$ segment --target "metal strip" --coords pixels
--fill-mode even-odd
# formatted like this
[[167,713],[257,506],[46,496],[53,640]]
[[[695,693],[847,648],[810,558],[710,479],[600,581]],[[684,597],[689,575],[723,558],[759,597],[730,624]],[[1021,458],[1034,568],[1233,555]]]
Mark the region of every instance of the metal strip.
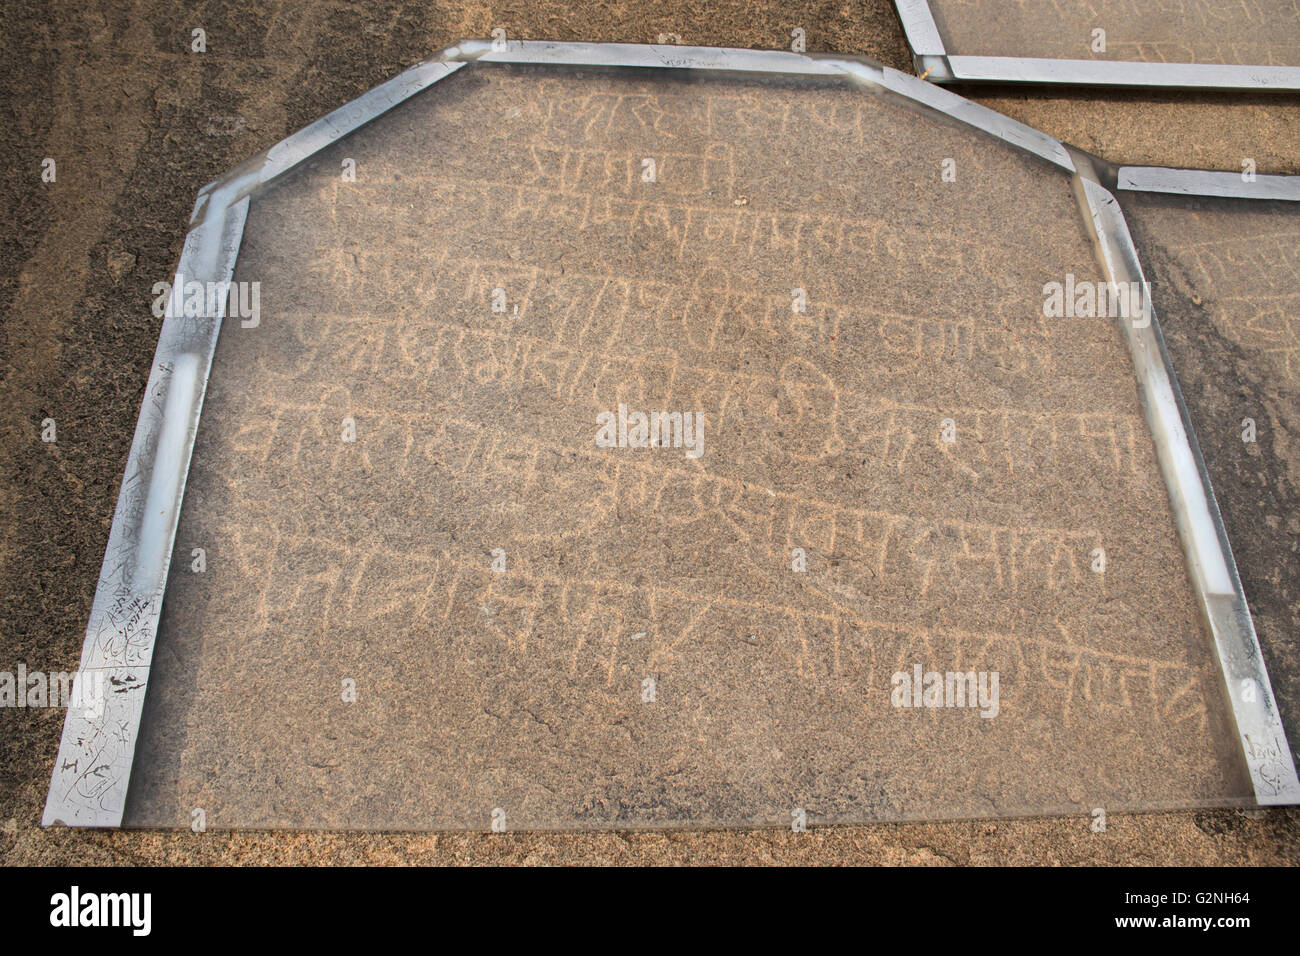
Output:
[[[96,701],[69,707],[42,821],[42,825],[120,826],[175,534],[202,403],[249,203],[247,198],[228,204],[226,195],[215,195],[217,213],[209,216],[187,236],[165,317],[121,487],[84,644],[77,679],[88,692],[73,699]],[[200,283],[204,314],[186,316],[182,298],[188,283]],[[215,297],[208,303],[208,283],[214,283]]]
[[895,6],[911,49],[918,56],[943,56],[946,52],[927,0],[895,0]]
[[[1300,784],[1222,519],[1154,310],[1139,320],[1121,319],[1121,326],[1132,355],[1141,398],[1173,505],[1188,562],[1189,574],[1211,631],[1257,802],[1262,806],[1300,803]],[[1111,283],[1139,282],[1145,291],[1145,279],[1128,227],[1115,197],[1098,183],[1094,171],[1078,156],[1081,170],[1076,180],[1081,204]]]
[[307,126],[237,167],[201,190],[192,225],[200,220],[214,204],[203,200],[219,192],[233,202],[245,198],[289,171],[311,156],[464,66],[465,62],[445,58],[445,53],[421,62]]
[[365,93],[268,149],[256,182],[259,186],[267,184],[304,160],[464,66],[464,62],[453,62],[438,58],[424,61]]
[[516,64],[526,64],[687,69],[721,72],[744,72],[836,76],[842,71],[820,59],[793,52],[683,46],[604,43],[580,43],[537,41],[511,41],[495,45],[486,41],[463,41],[447,50],[446,55],[457,59]]
[[1255,175],[1249,180],[1244,179],[1242,173],[1153,167],[1122,166],[1118,171],[1117,188],[1121,190],[1153,192],[1197,196],[1294,201],[1300,201],[1300,177],[1279,175]]
[[1236,90],[1300,90],[1300,67],[1282,66],[1246,66],[1211,64],[1156,63],[1117,61],[949,55],[947,61],[955,80],[1001,82]]
[[883,68],[883,74],[876,82],[888,89],[1043,158],[1069,172],[1075,172],[1075,166],[1067,150],[1059,141],[1044,133],[933,84],[891,68]]

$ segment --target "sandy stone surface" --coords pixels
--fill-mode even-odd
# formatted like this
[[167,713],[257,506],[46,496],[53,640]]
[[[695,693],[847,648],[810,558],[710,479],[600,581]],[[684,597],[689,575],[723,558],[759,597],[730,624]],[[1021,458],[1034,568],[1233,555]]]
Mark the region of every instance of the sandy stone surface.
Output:
[[[207,59],[185,52],[191,16],[161,4],[76,12],[49,25],[43,8],[14,3],[0,35],[11,90],[0,145],[11,168],[32,170],[30,181],[8,181],[0,197],[10,227],[3,249],[3,473],[11,502],[0,552],[7,657],[51,670],[75,667],[114,499],[158,328],[148,310],[153,282],[170,278],[194,192],[220,172],[453,39],[504,25],[518,38],[648,41],[670,31],[693,43],[780,48],[796,24],[807,28],[809,48],[864,53],[903,69],[910,62],[889,5],[819,6],[796,14],[775,5],[661,6],[649,18],[633,4],[595,6],[371,4],[364,11],[317,4],[273,5],[205,23],[211,39]],[[41,830],[36,826],[63,717],[57,710],[0,713],[0,852],[7,861],[384,862],[1283,862],[1296,860],[1297,813],[1223,811],[1111,817],[1106,834],[1091,833],[1086,815],[1050,820],[832,828],[799,835],[779,831],[432,836],[284,833],[84,833]],[[1237,110],[1221,97],[1110,95],[1075,109],[1076,97],[998,92],[990,104],[1113,159],[1237,168],[1244,150],[1258,158],[1261,171],[1292,171],[1298,132],[1296,98],[1249,99]],[[40,421],[56,416],[61,438],[53,447],[38,442]],[[40,184],[40,158],[59,158],[59,182]],[[1257,557],[1265,575],[1272,551]]]

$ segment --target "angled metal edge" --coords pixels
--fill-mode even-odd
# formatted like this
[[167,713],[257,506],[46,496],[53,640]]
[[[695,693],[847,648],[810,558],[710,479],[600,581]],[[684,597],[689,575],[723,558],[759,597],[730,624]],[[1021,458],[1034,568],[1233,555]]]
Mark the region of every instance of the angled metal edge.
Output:
[[291,170],[306,159],[464,66],[464,62],[445,58],[445,52],[417,64],[298,131],[257,156],[244,162],[201,190],[190,223],[195,227],[213,210],[219,207],[218,197],[225,202],[238,202]]
[[178,294],[169,301],[121,487],[87,630],[77,677],[94,703],[69,706],[41,825],[117,826],[121,823],[162,602],[190,458],[211,363],[248,206],[248,198],[227,203],[221,194],[219,210],[188,235],[172,289],[184,290],[189,283],[202,283],[204,300],[214,290],[201,315],[186,315]]
[[1248,182],[1241,173],[1158,167],[1121,166],[1117,174],[1117,189],[1128,191],[1141,191],[1196,196],[1293,201],[1300,201],[1300,176],[1272,175],[1256,175]]
[[814,57],[799,52],[665,45],[536,41],[512,41],[495,43],[481,40],[465,40],[446,50],[443,54],[456,59],[499,63],[684,69],[726,72],[748,72],[835,76],[839,71]]
[[478,61],[493,63],[652,68],[833,77],[847,75],[896,92],[997,137],[1035,153],[1069,170],[1073,168],[1060,143],[1040,132],[953,94],[936,94],[931,87],[864,57],[726,48],[661,45],[463,39],[383,83],[238,166],[201,190],[190,223],[196,227],[212,211],[214,196],[232,203],[255,193],[324,148],[468,64]]
[[1178,88],[1216,90],[1300,90],[1300,67],[1282,66],[1253,66],[1034,58],[973,56],[950,53],[945,57],[953,81],[1096,85],[1103,86]]
[[928,0],[895,0],[895,6],[909,45],[916,56],[943,56],[946,52],[938,29],[929,6]]
[[[1209,625],[1256,799],[1260,805],[1300,804],[1300,785],[1223,522],[1165,343],[1153,310],[1145,318],[1119,320],[1134,361],[1139,391],[1173,506],[1188,562],[1189,575]],[[1116,198],[1097,181],[1096,173],[1083,154],[1075,154],[1080,171],[1075,181],[1079,202],[1111,283],[1140,283],[1149,308],[1146,283],[1132,238]]]
[[[884,67],[879,77],[869,77],[872,81],[883,87],[1038,156],[1073,174],[1076,170],[1070,154],[1061,142],[1047,134],[917,77]],[[848,62],[842,68],[857,75],[862,72],[862,67]]]

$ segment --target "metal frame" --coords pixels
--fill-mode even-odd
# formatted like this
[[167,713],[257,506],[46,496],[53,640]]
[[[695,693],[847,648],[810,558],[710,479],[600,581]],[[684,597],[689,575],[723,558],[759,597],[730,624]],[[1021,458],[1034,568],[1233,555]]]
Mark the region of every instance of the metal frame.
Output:
[[1055,84],[1224,90],[1300,90],[1300,66],[1236,65],[991,56],[970,56],[946,50],[927,0],[894,0],[918,72],[937,82],[981,82]]
[[[522,64],[637,67],[838,78],[919,109],[935,112],[1033,154],[1072,175],[1111,282],[1142,275],[1116,200],[1098,182],[1091,158],[1032,128],[914,77],[858,57],[676,46],[464,40],[413,67],[237,167],[199,193],[175,281],[216,282],[221,292],[215,316],[189,317],[169,303],[124,477],[83,648],[81,670],[103,672],[110,686],[99,714],[69,709],[43,817],[43,825],[121,826],[163,597],[192,449],[225,301],[251,196],[310,156],[441,79],[475,61]],[[1221,521],[1154,318],[1150,330],[1130,336],[1139,382],[1196,586],[1230,687],[1239,677],[1255,680],[1262,689],[1257,702],[1229,693],[1259,804],[1300,802],[1300,789]],[[899,7],[924,8],[920,0]]]
[[1120,166],[1116,173],[1117,189],[1127,191],[1142,191],[1194,196],[1291,201],[1300,201],[1300,177],[1281,175],[1255,175],[1249,180],[1239,173],[1157,167]]
[[[1262,805],[1300,804],[1300,788],[1293,756],[1280,717],[1234,557],[1208,473],[1155,311],[1146,328],[1129,321],[1120,322],[1132,355],[1147,418],[1178,521],[1191,576],[1218,654],[1225,686],[1258,802]],[[1300,199],[1300,177],[1266,176],[1247,183],[1240,174],[1152,167],[1121,167],[1115,171],[1075,150],[1080,175],[1076,181],[1090,214],[1089,227],[1103,257],[1110,280],[1146,283],[1138,254],[1116,197],[1100,185],[1100,175],[1115,175],[1118,189],[1251,199]]]

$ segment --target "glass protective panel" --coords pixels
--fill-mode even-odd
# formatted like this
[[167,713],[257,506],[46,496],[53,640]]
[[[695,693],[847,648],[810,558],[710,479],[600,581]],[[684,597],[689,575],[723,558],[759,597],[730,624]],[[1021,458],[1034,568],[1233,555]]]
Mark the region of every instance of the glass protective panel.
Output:
[[964,817],[1252,803],[1250,787],[1116,319],[1047,317],[1045,284],[1103,282],[1068,175],[1037,157],[889,97],[826,80],[479,64],[467,67],[321,153],[253,198],[234,278],[259,305],[222,327],[193,457],[124,822],[184,827],[200,806],[210,827],[454,828],[691,827]]

